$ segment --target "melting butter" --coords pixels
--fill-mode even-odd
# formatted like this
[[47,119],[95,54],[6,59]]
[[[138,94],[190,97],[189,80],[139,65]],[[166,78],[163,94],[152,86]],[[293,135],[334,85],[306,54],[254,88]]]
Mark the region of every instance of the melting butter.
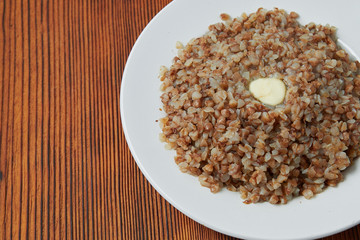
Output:
[[263,103],[266,104],[274,106],[279,104],[282,103],[285,97],[286,91],[286,87],[283,81],[279,79],[275,78],[260,78],[255,80],[254,80],[250,83],[249,88],[250,91],[254,97]]

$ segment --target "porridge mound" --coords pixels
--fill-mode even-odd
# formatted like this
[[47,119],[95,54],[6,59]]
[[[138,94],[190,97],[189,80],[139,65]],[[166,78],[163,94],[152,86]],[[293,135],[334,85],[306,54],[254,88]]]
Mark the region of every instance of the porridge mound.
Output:
[[[328,186],[335,186],[343,180],[343,170],[350,166],[359,154],[360,128],[360,87],[359,62],[350,60],[348,53],[336,45],[336,28],[327,25],[323,26],[312,23],[302,26],[297,20],[298,14],[294,12],[287,14],[284,10],[276,9],[268,11],[260,8],[257,12],[232,19],[228,14],[221,14],[222,22],[210,25],[207,33],[201,37],[193,39],[185,46],[177,42],[178,53],[169,69],[162,67],[160,73],[163,109],[166,114],[160,121],[161,132],[160,140],[166,142],[166,149],[176,149],[175,161],[182,172],[198,176],[201,185],[209,188],[214,194],[225,187],[229,190],[239,192],[245,203],[253,203],[267,201],[273,204],[285,204],[295,196],[302,195],[308,199],[321,192]],[[253,97],[248,89],[249,82],[261,78],[280,78],[285,84],[287,89],[284,101],[275,107],[265,105]]]

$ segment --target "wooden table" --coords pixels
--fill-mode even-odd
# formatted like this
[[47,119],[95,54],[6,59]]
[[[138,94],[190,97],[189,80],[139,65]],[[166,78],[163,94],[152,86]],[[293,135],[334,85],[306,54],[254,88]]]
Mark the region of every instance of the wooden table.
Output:
[[[121,125],[119,106],[119,96],[122,74],[127,57],[137,37],[152,17],[167,4],[170,0],[122,0],[118,1],[102,0],[57,1],[53,0],[1,0],[0,5],[0,157],[0,239],[62,239],[66,238],[81,239],[226,239],[231,238],[206,228],[183,215],[162,198],[150,185],[136,166],[127,146]],[[360,239],[360,226],[359,226],[325,239]]]

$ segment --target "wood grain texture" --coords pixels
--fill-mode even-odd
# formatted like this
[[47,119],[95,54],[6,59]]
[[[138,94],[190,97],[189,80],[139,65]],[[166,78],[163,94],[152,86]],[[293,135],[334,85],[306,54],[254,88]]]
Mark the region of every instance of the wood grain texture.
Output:
[[[155,14],[168,4],[170,0],[80,0],[76,1],[36,0],[2,0],[0,4],[0,193],[0,239],[233,239],[198,224],[182,214],[166,202],[149,184],[137,167],[126,144],[121,125],[119,105],[121,78],[127,57],[138,35]],[[360,239],[360,225],[325,239]]]

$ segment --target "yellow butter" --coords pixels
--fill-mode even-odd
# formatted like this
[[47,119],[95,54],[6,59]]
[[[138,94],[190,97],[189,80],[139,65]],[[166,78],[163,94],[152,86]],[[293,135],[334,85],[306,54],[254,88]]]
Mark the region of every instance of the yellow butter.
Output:
[[266,104],[274,106],[279,104],[282,103],[285,97],[286,91],[286,87],[282,80],[275,78],[261,78],[254,80],[250,83],[249,88],[250,91],[254,97],[263,103]]

